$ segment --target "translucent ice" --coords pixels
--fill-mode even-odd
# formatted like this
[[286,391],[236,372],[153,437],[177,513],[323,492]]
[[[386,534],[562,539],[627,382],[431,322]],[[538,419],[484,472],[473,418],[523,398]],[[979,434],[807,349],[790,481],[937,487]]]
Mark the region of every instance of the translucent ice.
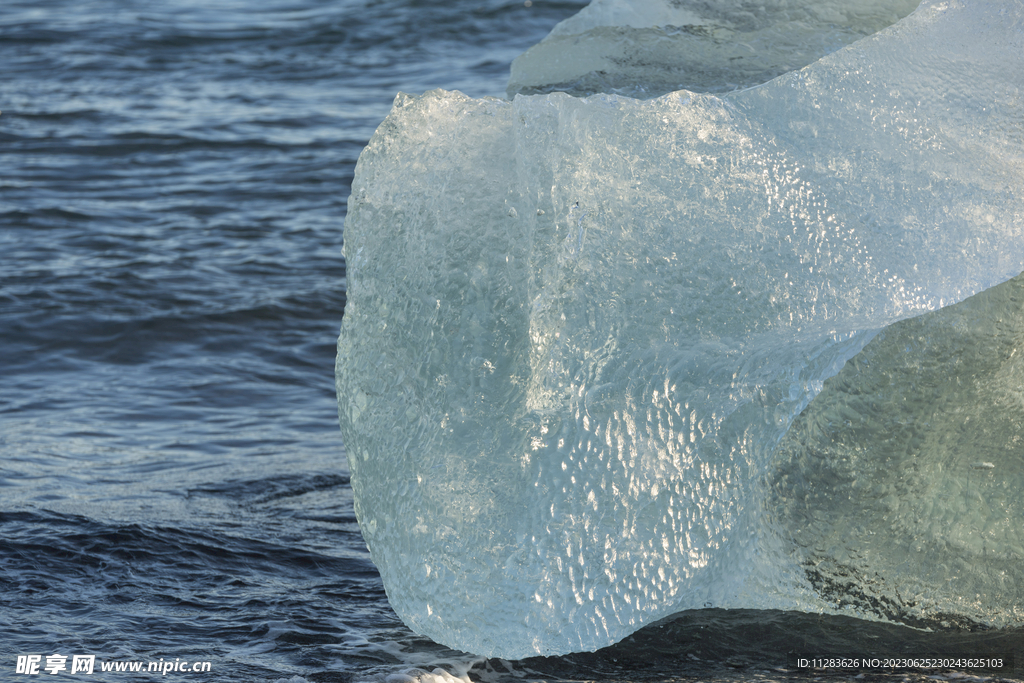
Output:
[[676,0],[596,0],[579,13],[557,25],[546,39],[513,61],[508,96],[562,91],[576,95],[609,92],[637,97],[652,97],[676,90],[722,93],[760,84],[789,71],[800,68],[844,46],[888,26],[911,13],[920,0],[757,0],[680,1]]
[[678,610],[706,606],[842,611],[908,621],[956,617],[997,625],[1024,624],[1024,516],[1017,496],[1024,483],[1022,285],[1014,276],[1024,270],[1024,13],[1018,4],[927,2],[900,23],[759,87],[721,97],[684,91],[642,101],[612,95],[516,97],[512,102],[434,91],[417,98],[401,95],[359,159],[345,232],[349,296],[339,344],[337,378],[340,416],[361,528],[396,612],[416,631],[462,650],[510,658],[599,648]]
[[767,505],[814,588],[829,605],[872,611],[901,621],[1024,623],[1024,511],[1020,502],[1024,484],[1024,278],[1024,274],[959,304],[887,327],[853,358],[797,418],[776,450],[771,493]]

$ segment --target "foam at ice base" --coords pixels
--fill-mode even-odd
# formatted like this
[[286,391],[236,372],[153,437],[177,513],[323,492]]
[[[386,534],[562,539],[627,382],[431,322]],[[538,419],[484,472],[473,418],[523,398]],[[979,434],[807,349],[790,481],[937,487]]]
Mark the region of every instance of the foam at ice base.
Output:
[[[888,617],[935,619],[946,613],[997,625],[1024,622],[1021,580],[960,599],[943,579],[956,569],[915,572],[948,551],[976,567],[981,587],[1024,555],[1013,529],[1021,510],[980,495],[1020,489],[1020,451],[1010,426],[981,430],[961,472],[957,460],[890,460],[934,479],[899,488],[862,462],[887,457],[871,405],[843,398],[856,395],[856,373],[814,415],[843,415],[864,405],[868,427],[843,432],[841,463],[815,456],[814,422],[788,435],[794,416],[883,326],[956,302],[1010,278],[1024,270],[1024,135],[1020,126],[1024,44],[1020,10],[1006,5],[926,3],[906,20],[801,70],[727,98],[681,92],[645,102],[604,95],[579,100],[563,95],[476,100],[438,90],[417,98],[401,95],[359,160],[344,234],[349,294],[337,358],[339,409],[360,525],[395,610],[411,628],[447,645],[478,654],[511,658],[598,648],[670,613],[704,605],[878,614],[872,602],[845,599],[865,592],[858,576],[896,588],[901,598]],[[916,347],[908,337],[903,357],[887,345],[885,377],[909,377],[898,368],[944,343]],[[806,468],[831,471],[808,500],[785,488]],[[873,525],[894,523],[913,537],[901,544],[871,543]],[[1011,388],[1017,365],[985,361],[973,377],[1000,377]],[[977,397],[1021,422],[1016,393]],[[851,535],[830,536],[821,514],[850,525]],[[919,517],[954,530],[945,545]],[[847,495],[861,466],[873,483]],[[927,454],[914,430],[902,447]],[[995,349],[1021,348],[1013,331]],[[927,375],[957,379],[962,365]],[[1012,302],[999,318],[1016,320]]]

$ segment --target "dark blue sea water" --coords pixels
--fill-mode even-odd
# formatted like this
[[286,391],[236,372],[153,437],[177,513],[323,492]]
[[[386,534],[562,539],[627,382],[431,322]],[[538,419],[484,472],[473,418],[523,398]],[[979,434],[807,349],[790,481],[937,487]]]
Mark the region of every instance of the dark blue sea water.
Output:
[[[411,666],[475,680],[551,679],[664,680],[677,678],[767,680],[810,677],[787,664],[787,654],[887,642],[907,650],[985,648],[1011,652],[1022,634],[961,629],[936,634],[842,618],[709,610],[682,615],[599,653],[508,663],[452,652],[408,631],[392,612],[355,520],[334,396],[334,347],[345,304],[345,265],[341,255],[346,202],[356,159],[398,91],[417,93],[440,86],[476,96],[503,96],[510,62],[584,2],[357,0],[181,0],[174,1],[6,1],[0,9],[0,608],[0,680],[35,680],[17,669],[18,658],[39,655],[39,675],[53,680],[362,681],[406,681]],[[210,662],[209,672],[101,672],[102,662]],[[95,655],[95,673],[71,672],[75,655]]]

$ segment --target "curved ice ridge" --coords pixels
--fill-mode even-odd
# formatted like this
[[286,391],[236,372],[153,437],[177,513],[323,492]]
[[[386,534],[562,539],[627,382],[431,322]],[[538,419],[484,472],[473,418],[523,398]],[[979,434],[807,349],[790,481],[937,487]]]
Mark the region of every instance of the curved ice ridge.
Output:
[[1022,487],[1021,282],[1014,280],[950,308],[1024,270],[1024,19],[1020,4],[927,2],[905,20],[794,73],[726,98],[680,92],[644,102],[605,94],[581,100],[564,95],[475,100],[450,91],[401,96],[359,159],[345,228],[348,298],[338,349],[339,410],[360,526],[395,610],[410,627],[444,644],[483,655],[511,658],[599,648],[675,611],[705,606],[837,611],[907,620],[969,619],[998,626],[1024,623],[1024,514],[1014,501]]
[[602,92],[647,98],[682,89],[698,92],[724,93],[764,83],[784,73],[799,69],[842,47],[893,24],[913,11],[920,0],[720,0],[715,2],[667,0],[595,0],[582,11],[557,25],[548,36],[513,62],[507,91],[510,98],[517,94],[538,94],[560,91],[579,96]]

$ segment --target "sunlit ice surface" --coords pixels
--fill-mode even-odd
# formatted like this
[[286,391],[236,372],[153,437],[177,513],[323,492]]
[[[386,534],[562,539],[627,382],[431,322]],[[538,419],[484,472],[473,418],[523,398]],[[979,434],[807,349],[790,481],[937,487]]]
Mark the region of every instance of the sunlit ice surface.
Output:
[[1010,5],[925,2],[902,21],[763,84],[720,95],[682,90],[644,101],[605,93],[579,99],[560,92],[498,100],[442,91],[400,96],[358,161],[345,231],[349,293],[336,364],[339,407],[360,527],[396,611],[411,628],[447,645],[478,654],[511,658],[597,649],[680,610],[712,606],[844,613],[921,624],[953,618],[1000,626],[1024,623],[1024,519],[1012,500],[1024,482],[1021,383],[1021,282],[1011,279],[1024,269],[1024,132],[1021,127],[1022,13]]

